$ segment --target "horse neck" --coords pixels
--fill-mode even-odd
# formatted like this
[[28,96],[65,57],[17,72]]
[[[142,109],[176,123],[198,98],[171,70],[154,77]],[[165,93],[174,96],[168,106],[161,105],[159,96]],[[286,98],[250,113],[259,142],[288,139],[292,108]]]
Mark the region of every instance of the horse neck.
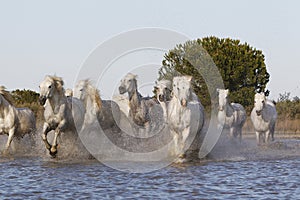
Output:
[[168,105],[166,101],[161,102],[159,101],[161,106],[163,110],[163,114],[165,118],[168,116],[168,111],[167,107]]
[[140,95],[137,90],[135,90],[131,92],[128,92],[129,96],[129,101],[130,109],[134,109],[138,107],[140,107],[141,100]]
[[225,117],[229,117],[233,115],[234,110],[232,106],[231,105],[230,99],[229,101],[227,97],[227,100],[224,106],[223,110],[220,110],[219,108],[219,113],[224,113],[222,114],[227,116]]
[[64,94],[56,92],[55,92],[53,96],[51,96],[53,97],[48,99],[50,104],[54,111],[55,110],[56,110],[55,108],[59,107],[63,104],[67,102],[67,98],[68,97],[64,96]]
[[0,113],[2,114],[8,110],[10,108],[15,109],[15,107],[10,104],[1,94],[0,96],[1,100],[0,107]]
[[86,110],[86,111],[91,113],[96,114],[96,113],[99,109],[97,106],[96,101],[95,103],[95,99],[94,99],[90,96],[89,95],[85,98],[84,102]]

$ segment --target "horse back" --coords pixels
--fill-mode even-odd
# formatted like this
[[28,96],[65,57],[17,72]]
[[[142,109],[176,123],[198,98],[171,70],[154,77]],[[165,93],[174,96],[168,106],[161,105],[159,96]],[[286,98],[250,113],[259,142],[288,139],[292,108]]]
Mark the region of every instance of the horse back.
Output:
[[18,131],[16,131],[20,134],[25,134],[34,131],[36,128],[36,120],[33,112],[28,108],[16,108],[17,112],[18,124]]
[[237,114],[238,119],[237,120],[241,123],[239,124],[244,124],[244,123],[246,120],[246,112],[244,108],[241,104],[237,103],[231,103],[231,105],[233,108],[235,112],[236,110]]

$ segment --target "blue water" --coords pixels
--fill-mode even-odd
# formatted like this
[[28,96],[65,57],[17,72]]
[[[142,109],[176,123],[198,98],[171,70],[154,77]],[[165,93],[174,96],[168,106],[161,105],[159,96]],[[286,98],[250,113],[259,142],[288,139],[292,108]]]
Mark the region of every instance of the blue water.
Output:
[[0,165],[0,193],[1,199],[112,199],[135,198],[155,199],[159,198],[168,199],[247,199],[251,198],[256,199],[300,199],[300,189],[299,185],[300,175],[300,157],[275,160],[241,161],[221,161],[217,162],[213,161],[192,163],[183,165],[171,165],[159,170],[143,174],[132,174],[118,171],[108,167],[96,161],[88,161],[81,163],[65,163],[46,161],[40,158],[14,158],[2,159]]

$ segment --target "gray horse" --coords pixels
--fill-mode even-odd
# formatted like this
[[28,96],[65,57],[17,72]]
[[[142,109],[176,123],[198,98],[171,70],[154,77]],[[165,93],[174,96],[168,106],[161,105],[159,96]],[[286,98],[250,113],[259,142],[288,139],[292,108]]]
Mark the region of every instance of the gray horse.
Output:
[[219,109],[218,114],[219,128],[224,128],[229,129],[231,138],[232,137],[239,137],[240,142],[241,141],[242,135],[242,128],[246,120],[246,112],[244,108],[241,104],[235,103],[231,103],[229,99],[229,91],[228,89],[224,90],[225,89],[216,89],[219,94]]
[[121,80],[121,85],[119,86],[119,90],[120,94],[128,93],[129,103],[129,118],[132,121],[136,131],[138,132],[139,130],[143,131],[142,135],[147,137],[149,133],[156,129],[160,125],[156,122],[159,122],[162,116],[162,111],[161,107],[155,99],[148,97],[144,97],[138,92],[137,85],[136,75],[129,73]]

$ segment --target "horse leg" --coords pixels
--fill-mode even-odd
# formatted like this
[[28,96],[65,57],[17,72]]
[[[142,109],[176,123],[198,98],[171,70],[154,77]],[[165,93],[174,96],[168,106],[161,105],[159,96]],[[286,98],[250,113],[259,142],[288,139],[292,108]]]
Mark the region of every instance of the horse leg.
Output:
[[270,130],[268,130],[267,132],[266,130],[265,137],[265,142],[268,143],[269,143],[270,135]]
[[185,150],[186,142],[190,132],[190,129],[189,128],[185,128],[182,132],[182,139],[181,144],[180,153],[179,157],[184,158],[185,156]]
[[11,128],[9,131],[7,143],[6,142],[5,148],[3,154],[6,155],[8,154],[10,145],[14,136],[15,128]]
[[257,145],[260,145],[260,133],[256,131],[256,137]]
[[271,137],[271,141],[274,141],[274,136],[275,126],[275,122],[272,126],[271,124],[270,133]]
[[177,156],[179,152],[179,146],[178,148],[179,139],[179,135],[175,132],[171,131],[173,132],[174,148],[175,146],[174,151],[175,155]]
[[235,136],[235,129],[236,128],[232,127],[230,129],[230,138],[236,137]]
[[47,149],[50,151],[51,146],[48,141],[47,139],[47,135],[50,130],[50,128],[48,124],[46,123],[44,123],[42,137],[42,139]]
[[52,145],[50,150],[50,154],[52,157],[56,157],[57,151],[57,138],[60,133],[60,130],[58,129],[56,129],[55,132]]

